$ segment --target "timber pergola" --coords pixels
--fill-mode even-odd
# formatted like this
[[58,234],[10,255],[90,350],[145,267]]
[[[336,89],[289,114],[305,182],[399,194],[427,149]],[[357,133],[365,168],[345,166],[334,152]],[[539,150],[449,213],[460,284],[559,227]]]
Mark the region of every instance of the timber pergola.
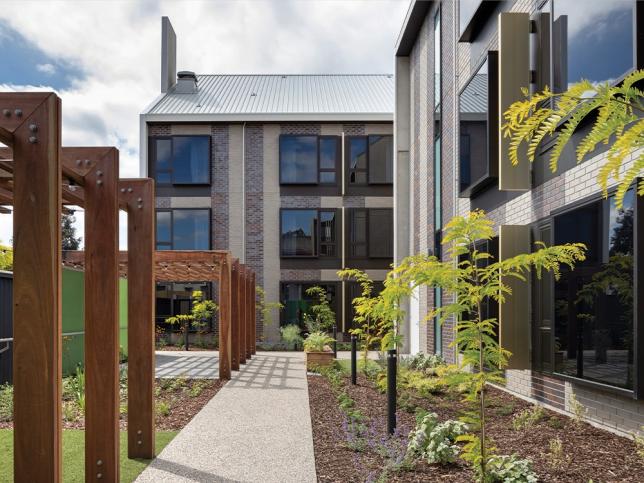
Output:
[[[231,379],[231,370],[239,370],[241,364],[245,363],[256,352],[255,333],[255,280],[254,272],[231,256],[230,252],[214,250],[208,251],[154,251],[154,274],[156,282],[214,282],[218,284],[219,292],[219,308],[218,312],[219,326],[219,378],[225,380]],[[63,265],[75,269],[85,269],[85,251],[63,251]],[[118,260],[120,277],[131,279],[128,269],[129,260],[128,252],[120,251]]]
[[[14,282],[13,286],[14,360],[14,477],[17,482],[47,481],[56,483],[62,481],[62,363],[61,290],[62,286],[61,213],[65,205],[79,206],[85,209],[85,250],[82,257],[85,274],[85,364],[86,384],[85,437],[85,481],[119,481],[119,331],[118,306],[119,268],[126,260],[128,284],[128,457],[133,458],[154,458],[154,320],[155,268],[158,258],[166,258],[159,271],[180,273],[179,266],[187,273],[192,270],[192,263],[180,257],[201,257],[186,252],[155,255],[154,244],[155,209],[154,182],[150,179],[119,179],[119,153],[115,147],[61,147],[61,100],[53,92],[0,93],[0,142],[10,148],[0,148],[0,205],[13,205]],[[225,339],[220,360],[229,377],[233,363],[231,343],[240,309],[244,309],[244,321],[251,325],[250,312],[253,274],[226,256],[219,267],[218,283],[228,294],[220,303],[220,319]],[[128,252],[121,254],[118,249],[118,209],[128,212]],[[254,323],[239,337],[239,348],[233,352],[249,357],[255,347],[249,343],[254,333]],[[245,287],[245,298],[238,295],[241,285]],[[210,255],[210,264],[217,258]]]

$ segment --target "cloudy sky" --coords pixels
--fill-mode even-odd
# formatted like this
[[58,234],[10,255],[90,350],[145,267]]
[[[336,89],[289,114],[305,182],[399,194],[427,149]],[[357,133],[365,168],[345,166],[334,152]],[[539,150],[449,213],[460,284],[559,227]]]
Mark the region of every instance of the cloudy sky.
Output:
[[[393,73],[393,48],[408,6],[408,0],[274,0],[230,1],[74,0],[56,1],[34,0],[2,0],[0,11],[0,91],[45,89],[57,91],[63,100],[63,144],[68,145],[116,145],[121,151],[121,177],[136,176],[138,167],[138,113],[160,93],[160,58],[161,16],[169,16],[177,34],[177,68],[202,73]],[[11,237],[11,216],[0,214],[0,241],[8,242]],[[81,230],[82,213],[77,216]]]

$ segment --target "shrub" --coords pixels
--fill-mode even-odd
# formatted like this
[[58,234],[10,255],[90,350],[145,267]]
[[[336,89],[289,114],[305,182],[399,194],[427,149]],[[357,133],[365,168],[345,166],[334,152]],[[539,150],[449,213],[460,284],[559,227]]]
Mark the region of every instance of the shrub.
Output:
[[532,462],[528,459],[523,459],[514,453],[513,455],[494,455],[489,457],[487,469],[492,481],[506,483],[536,483],[538,480],[537,476],[532,469]]
[[[644,436],[640,436],[636,435],[635,434],[634,439],[637,451],[637,453],[644,463]],[[644,425],[640,428],[644,431]]]
[[0,421],[5,422],[13,420],[13,386],[7,384],[5,385],[0,385]]
[[297,349],[298,345],[302,342],[302,338],[300,334],[301,330],[296,324],[291,324],[281,328],[280,329],[282,339],[286,342],[287,346],[293,349]]
[[446,464],[455,462],[460,450],[459,446],[455,442],[457,437],[463,434],[467,431],[467,426],[462,422],[451,420],[439,423],[437,413],[429,413],[424,416],[414,430],[410,433],[407,449],[407,453],[410,458],[421,457],[426,460],[429,464]]
[[569,399],[569,405],[570,409],[573,414],[573,419],[576,424],[580,424],[583,421],[586,410],[582,403],[579,402],[574,393],[571,393]]
[[194,383],[193,383],[188,392],[189,396],[194,398],[200,396],[210,383],[208,380],[201,380],[203,381],[198,381]]
[[333,338],[322,332],[312,332],[304,341],[304,350],[307,352],[322,352],[326,350],[326,346],[333,342]]
[[541,406],[536,406],[536,405],[531,408],[523,410],[513,418],[512,425],[515,430],[524,430],[528,429],[532,427],[545,417],[545,412]]
[[405,362],[410,369],[421,371],[425,371],[436,368],[436,367],[444,364],[445,363],[443,359],[440,355],[436,354],[430,354],[418,353],[406,359]]
[[570,456],[564,454],[563,448],[563,444],[560,438],[559,437],[549,440],[549,452],[541,455],[550,467],[556,470],[563,470],[566,465],[570,462]]
[[167,417],[170,413],[170,407],[168,403],[164,401],[158,401],[156,404],[156,413],[158,416],[162,416]]

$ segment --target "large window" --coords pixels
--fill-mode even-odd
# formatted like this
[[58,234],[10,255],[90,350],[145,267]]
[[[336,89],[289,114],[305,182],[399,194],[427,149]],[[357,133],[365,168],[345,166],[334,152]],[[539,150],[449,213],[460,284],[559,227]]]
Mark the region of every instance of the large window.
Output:
[[434,18],[434,103],[435,109],[439,110],[440,108],[442,94],[441,65],[441,15],[440,4]]
[[325,289],[330,306],[336,313],[336,321],[339,321],[337,295],[338,284],[333,283],[315,282],[282,282],[280,285],[280,301],[284,307],[281,313],[280,325],[286,325],[295,324],[305,330],[304,321],[304,315],[309,310],[310,306],[317,301],[305,293],[311,287],[318,286]]
[[157,210],[156,217],[156,246],[157,250],[210,250],[210,210],[206,209],[176,209],[174,210]]
[[496,77],[497,61],[497,52],[489,52],[486,59],[459,95],[459,122],[460,140],[459,163],[459,186],[460,196],[466,197],[474,194],[495,177],[497,160],[495,156],[498,140],[497,131],[495,94],[497,87]]
[[349,214],[349,258],[393,258],[393,210],[389,209],[350,209]]
[[280,140],[280,184],[323,184],[336,185],[336,173],[339,156],[339,141],[337,136],[293,135],[281,135]]
[[157,183],[161,185],[176,184],[210,184],[210,136],[173,136],[171,137],[158,137],[152,138],[151,145],[151,170]]
[[555,322],[554,365],[555,372],[626,389],[633,389],[634,331],[634,244],[635,194],[633,189],[626,194],[623,209],[617,209],[613,196],[558,215],[554,219],[554,244],[582,242],[587,246],[586,260],[576,266],[574,271],[564,270],[560,279],[554,286],[554,318]]
[[336,225],[336,210],[300,209],[282,209],[281,214],[281,246],[280,251],[282,257],[335,257],[337,241]]
[[393,136],[389,135],[371,135],[369,136],[349,136],[347,142],[348,170],[349,185],[386,184],[393,184]]
[[[541,12],[553,19],[550,25],[553,57],[551,63],[552,80],[546,84],[554,86],[555,93],[566,90],[570,85],[583,79],[587,79],[594,83],[615,82],[634,67],[635,35],[634,31],[636,2],[632,0],[551,0],[544,5]],[[549,52],[542,52],[546,57]]]

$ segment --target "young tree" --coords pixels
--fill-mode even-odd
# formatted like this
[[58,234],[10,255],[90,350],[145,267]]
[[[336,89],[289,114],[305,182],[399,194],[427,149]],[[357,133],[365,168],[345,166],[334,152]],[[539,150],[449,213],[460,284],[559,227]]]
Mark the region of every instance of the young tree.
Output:
[[0,270],[6,270],[11,271],[13,268],[13,247],[9,246],[0,245]]
[[325,289],[318,286],[313,286],[306,290],[306,295],[313,298],[315,302],[312,304],[304,314],[304,322],[309,333],[320,332],[329,332],[336,323],[335,312],[331,309],[328,297]]
[[354,298],[351,303],[353,304],[355,311],[354,321],[358,326],[350,330],[351,334],[355,335],[363,341],[363,369],[367,371],[367,362],[369,349],[372,345],[381,341],[385,333],[380,320],[374,319],[371,315],[379,301],[378,297],[373,292],[373,287],[374,283],[365,272],[357,269],[344,269],[337,272],[338,276],[342,279],[347,280],[352,280],[358,283],[361,288],[361,296]]
[[77,250],[79,249],[82,238],[76,236],[76,231],[73,225],[75,218],[73,214],[67,213],[63,213],[61,219],[62,245],[62,250]]
[[200,329],[205,328],[206,323],[214,314],[218,310],[218,306],[211,300],[206,299],[202,291],[196,290],[191,295],[192,305],[191,312],[188,314],[181,314],[166,318],[165,322],[173,325],[178,323],[181,324],[181,329],[187,342],[188,333],[190,326]]
[[[637,86],[644,78],[644,69],[629,74],[622,83],[612,88],[609,83],[596,85],[586,80],[572,85],[565,93],[555,93],[546,88],[543,92],[530,96],[526,88],[524,92],[527,99],[513,103],[504,114],[505,123],[502,127],[503,135],[511,139],[509,153],[512,164],[516,165],[519,161],[519,149],[523,142],[527,145],[527,156],[530,161],[534,160],[537,149],[544,139],[556,137],[554,145],[550,153],[550,169],[555,172],[563,149],[583,122],[593,119],[592,127],[576,147],[577,162],[581,162],[586,155],[594,151],[598,144],[612,143],[607,153],[607,162],[599,169],[598,181],[606,196],[610,176],[619,182],[616,198],[617,207],[621,207],[626,192],[636,178],[644,173],[644,153],[638,152],[644,145],[644,105],[642,101],[644,94]],[[624,161],[633,154],[635,159],[632,165],[623,168]],[[644,196],[644,180],[638,186],[638,193]]]
[[494,260],[490,254],[477,249],[477,242],[491,239],[494,235],[493,224],[482,211],[475,211],[466,216],[456,216],[445,227],[443,244],[447,246],[448,260],[443,262],[434,256],[418,255],[406,258],[389,274],[382,295],[384,299],[399,297],[405,292],[409,296],[416,286],[440,287],[452,296],[452,302],[431,310],[427,318],[438,317],[441,323],[452,316],[457,322],[454,344],[461,353],[461,368],[471,368],[472,372],[464,371],[454,376],[462,384],[464,379],[468,390],[465,400],[471,404],[473,409],[461,418],[474,433],[461,436],[460,440],[465,442],[463,458],[474,466],[479,481],[489,481],[488,462],[492,451],[489,439],[486,435],[485,405],[486,385],[492,382],[501,382],[504,369],[511,354],[500,346],[496,338],[498,322],[495,318],[484,318],[483,303],[488,299],[492,299],[502,305],[512,293],[506,281],[512,277],[525,281],[530,270],[534,269],[539,278],[544,270],[550,272],[558,279],[562,265],[573,268],[576,262],[584,260],[585,247],[580,244],[568,244],[548,247],[539,243],[534,252],[520,255],[504,260]]
[[266,299],[266,292],[261,286],[257,285],[256,287],[256,291],[258,299],[257,306],[261,313],[264,326],[268,326],[272,325],[273,321],[272,316],[273,310],[281,310],[285,307],[279,302],[268,302]]

